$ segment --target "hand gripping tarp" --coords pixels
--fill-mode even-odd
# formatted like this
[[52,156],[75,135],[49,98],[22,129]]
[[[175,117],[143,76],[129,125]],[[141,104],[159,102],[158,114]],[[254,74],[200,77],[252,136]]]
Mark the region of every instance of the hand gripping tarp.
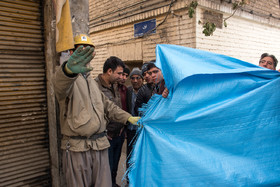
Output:
[[161,68],[165,79],[166,85],[170,91],[169,97],[165,99],[158,95],[152,97],[140,122],[144,126],[138,132],[138,137],[130,161],[132,165],[128,173],[130,186],[137,187],[170,187],[205,186],[225,187],[236,186],[280,186],[280,72],[270,70],[230,57],[195,49],[172,45],[158,45],[156,49],[156,65]]

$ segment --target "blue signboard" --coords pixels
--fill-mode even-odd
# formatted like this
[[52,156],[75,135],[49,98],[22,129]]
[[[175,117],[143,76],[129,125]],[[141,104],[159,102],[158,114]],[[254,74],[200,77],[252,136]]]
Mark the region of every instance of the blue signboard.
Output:
[[134,24],[134,37],[137,37],[142,36],[146,33],[156,33],[156,19],[151,19],[153,20],[150,20]]

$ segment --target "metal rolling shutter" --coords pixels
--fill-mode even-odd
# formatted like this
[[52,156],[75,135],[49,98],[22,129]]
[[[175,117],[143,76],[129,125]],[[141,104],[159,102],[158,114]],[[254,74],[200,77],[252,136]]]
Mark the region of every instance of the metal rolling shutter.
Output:
[[44,50],[42,8],[40,0],[1,0],[0,3],[0,186],[51,186],[50,177],[49,145],[48,138],[47,105],[45,65],[44,58]]

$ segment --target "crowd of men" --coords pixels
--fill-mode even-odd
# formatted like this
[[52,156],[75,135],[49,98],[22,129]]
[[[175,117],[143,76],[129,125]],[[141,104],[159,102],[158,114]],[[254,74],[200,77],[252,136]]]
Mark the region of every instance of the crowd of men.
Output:
[[[165,82],[161,71],[155,64],[154,60],[144,63],[141,68],[134,67],[131,71],[120,58],[113,56],[109,57],[105,62],[103,66],[103,72],[94,79],[88,73],[93,69],[88,65],[95,55],[93,44],[88,36],[82,34],[74,37],[75,45],[75,49],[69,51],[71,55],[68,61],[64,62],[58,70],[55,75],[54,85],[56,97],[59,103],[60,111],[60,122],[62,137],[61,143],[63,167],[66,185],[70,187],[82,186],[115,187],[119,186],[116,182],[117,171],[123,144],[126,137],[127,141],[127,161],[128,161],[134,144],[136,139],[135,137],[138,127],[137,122],[140,118],[141,114],[138,109],[148,102],[153,94],[158,94],[166,98],[169,92],[165,86]],[[260,57],[259,65],[268,69],[275,70],[278,62],[275,56],[265,53]],[[131,86],[125,86],[128,78]],[[127,169],[130,164],[127,162]]]

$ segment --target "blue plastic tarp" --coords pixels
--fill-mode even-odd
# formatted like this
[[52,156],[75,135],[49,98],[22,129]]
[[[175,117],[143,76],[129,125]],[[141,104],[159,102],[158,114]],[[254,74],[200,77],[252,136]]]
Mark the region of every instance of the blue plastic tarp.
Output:
[[280,72],[270,70],[227,56],[190,48],[179,46],[162,44],[156,46],[156,65],[161,69],[165,79],[166,85],[170,92],[167,99],[155,94],[149,102],[144,115],[139,122],[144,126],[138,132],[138,137],[130,161],[132,165],[128,173],[129,183],[132,187],[157,186],[175,187],[199,186],[280,186]]

